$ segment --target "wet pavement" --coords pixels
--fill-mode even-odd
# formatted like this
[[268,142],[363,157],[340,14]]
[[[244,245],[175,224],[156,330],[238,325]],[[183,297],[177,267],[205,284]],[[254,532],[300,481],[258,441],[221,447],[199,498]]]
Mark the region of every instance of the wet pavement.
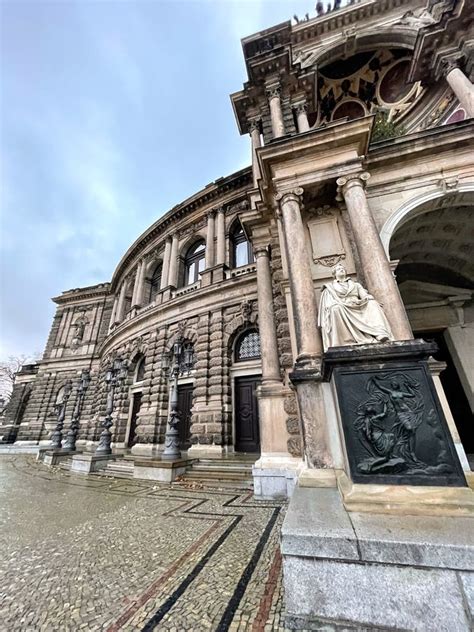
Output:
[[74,475],[58,470],[50,470],[30,456],[2,456],[0,462],[0,631],[69,631],[168,630],[172,632],[214,630],[219,632],[249,630],[253,632],[283,630],[282,611],[281,560],[279,552],[279,534],[285,506],[277,502],[254,501],[250,493],[237,490],[195,489],[179,486],[156,485],[143,481]]

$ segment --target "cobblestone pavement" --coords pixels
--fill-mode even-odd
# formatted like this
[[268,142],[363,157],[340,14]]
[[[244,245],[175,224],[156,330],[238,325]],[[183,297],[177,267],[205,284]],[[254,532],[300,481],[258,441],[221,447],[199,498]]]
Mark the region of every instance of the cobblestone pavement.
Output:
[[209,630],[265,632],[284,629],[282,622],[281,558],[279,552],[279,534],[285,507],[280,503],[254,501],[250,493],[229,490],[189,489],[178,486],[153,485],[147,482],[73,475],[60,471],[53,471],[25,456],[2,456],[0,460],[0,631],[69,631],[168,630],[172,632]]

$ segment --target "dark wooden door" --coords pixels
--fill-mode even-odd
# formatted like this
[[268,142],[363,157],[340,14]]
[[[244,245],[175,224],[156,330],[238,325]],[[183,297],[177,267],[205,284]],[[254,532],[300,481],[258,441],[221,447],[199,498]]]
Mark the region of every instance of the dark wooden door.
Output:
[[136,430],[138,415],[141,406],[142,394],[141,392],[133,394],[133,398],[131,418],[129,435],[128,436],[127,447],[131,448],[135,444],[136,440]]
[[179,424],[179,436],[181,449],[188,449],[190,446],[190,437],[191,415],[193,392],[193,384],[186,384],[178,386],[178,410],[180,419]]
[[241,452],[260,452],[260,447],[258,405],[256,394],[256,389],[260,382],[260,380],[254,377],[242,377],[235,380],[235,425],[236,435],[235,450]]

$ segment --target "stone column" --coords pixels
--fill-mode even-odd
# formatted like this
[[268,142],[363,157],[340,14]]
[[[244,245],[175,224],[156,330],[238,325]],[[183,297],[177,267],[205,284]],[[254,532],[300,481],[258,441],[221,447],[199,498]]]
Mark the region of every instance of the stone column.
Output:
[[138,285],[136,282],[135,303],[131,306],[139,307],[143,305],[143,298],[145,281],[146,269],[146,263],[145,259],[141,259],[138,277]]
[[310,128],[307,115],[307,104],[303,102],[299,102],[293,106],[296,112],[298,132],[301,133],[308,131]]
[[273,138],[278,138],[285,135],[285,129],[281,105],[280,94],[280,86],[276,85],[268,88],[267,93],[270,110],[271,119],[273,135]]
[[207,230],[206,247],[205,260],[206,264],[206,268],[210,268],[214,266],[215,245],[214,244],[215,232],[214,211],[208,212]]
[[249,132],[251,136],[252,156],[253,185],[255,189],[261,176],[261,175],[257,159],[256,151],[261,145],[261,138],[260,127],[261,123],[260,119],[250,119],[249,122]]
[[318,365],[322,352],[321,338],[317,329],[317,313],[315,295],[305,231],[301,216],[301,200],[303,192],[301,187],[296,189],[277,194],[276,198],[279,203],[284,237],[290,283],[297,350],[296,364],[301,367]]
[[272,282],[269,257],[269,250],[265,247],[257,247],[254,251],[256,259],[258,303],[259,329],[261,348],[262,370],[262,383],[273,382],[280,382],[280,372],[277,337],[273,301]]
[[144,277],[143,273],[144,267],[145,262],[143,260],[138,263],[135,279],[132,297],[132,307],[137,307],[141,305],[143,292],[141,286],[143,282]]
[[445,76],[447,81],[457,98],[461,106],[466,112],[468,118],[474,118],[474,86],[461,69],[458,61],[446,63],[446,72]]
[[170,254],[169,270],[168,279],[168,285],[176,287],[177,283],[178,263],[178,234],[176,233],[172,235],[172,240]]
[[171,243],[171,237],[168,237],[166,240],[162,271],[161,283],[160,284],[160,289],[163,289],[169,285],[169,273],[170,265]]
[[384,250],[375,221],[368,205],[364,189],[364,184],[369,177],[369,173],[365,173],[338,178],[337,183],[344,198],[358,252],[364,272],[369,292],[374,295],[375,299],[383,305],[385,313],[389,321],[395,340],[405,340],[413,338],[412,332],[404,306],[389,262]]
[[216,261],[216,265],[221,265],[225,264],[225,213],[222,207],[217,210],[217,238]]
[[119,296],[118,303],[115,316],[115,324],[119,324],[123,320],[124,316],[125,300],[126,286],[126,282],[124,281],[121,286]]
[[116,316],[118,304],[118,296],[115,296],[113,305],[111,317],[110,322],[109,329],[113,327],[115,323]]

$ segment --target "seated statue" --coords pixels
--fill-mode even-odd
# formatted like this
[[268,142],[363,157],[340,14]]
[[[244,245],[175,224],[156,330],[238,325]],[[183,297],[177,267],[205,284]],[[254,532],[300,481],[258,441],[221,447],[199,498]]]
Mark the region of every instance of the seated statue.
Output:
[[329,347],[382,342],[393,340],[390,326],[380,305],[360,284],[347,277],[345,267],[341,264],[337,264],[333,269],[334,280],[324,285],[322,290],[319,309],[319,326],[321,327],[324,350],[326,351]]

